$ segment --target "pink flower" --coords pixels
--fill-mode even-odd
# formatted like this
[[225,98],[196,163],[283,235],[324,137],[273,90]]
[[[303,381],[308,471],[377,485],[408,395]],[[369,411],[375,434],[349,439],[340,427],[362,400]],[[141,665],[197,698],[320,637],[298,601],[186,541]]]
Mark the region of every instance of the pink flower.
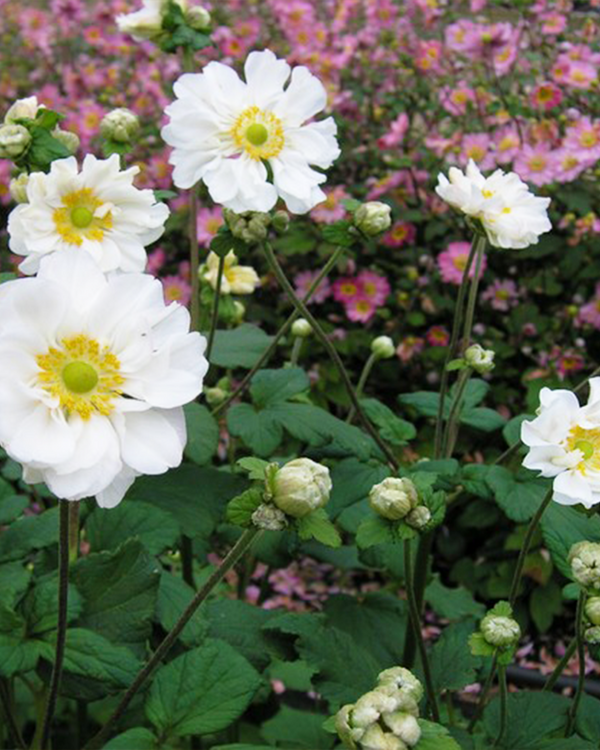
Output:
[[[310,287],[318,275],[317,271],[306,271],[296,274],[294,282],[296,292],[301,298],[305,297]],[[311,297],[308,304],[322,304],[331,294],[331,285],[327,278],[324,278],[315,292]]]
[[348,319],[354,322],[367,322],[375,315],[376,309],[376,305],[370,300],[362,297],[353,299],[345,304],[345,311]]
[[149,254],[146,270],[149,274],[156,276],[165,263],[167,258],[166,254],[163,248],[158,247]]
[[538,186],[542,186],[550,183],[555,180],[556,152],[551,151],[550,147],[543,142],[533,146],[529,145],[524,145],[515,160],[513,166],[514,170],[523,180],[528,181]]
[[364,270],[357,275],[357,280],[361,294],[375,305],[380,306],[385,302],[391,290],[390,285],[386,278],[372,271]]
[[198,211],[197,222],[198,243],[202,246],[208,248],[212,240],[217,233],[219,229],[223,224],[222,210],[219,206],[212,208],[202,208]]
[[[438,255],[437,260],[438,267],[443,281],[457,285],[461,284],[463,275],[467,262],[470,251],[470,244],[465,242],[453,242],[448,245],[447,249]],[[487,263],[486,258],[484,255],[480,270],[480,278],[485,270]],[[469,272],[469,278],[472,279],[475,273],[474,261]]]
[[406,337],[401,341],[396,350],[396,353],[399,359],[404,363],[406,363],[411,360],[414,356],[418,354],[424,349],[425,343],[424,339],[422,338],[410,335]]
[[511,308],[518,304],[520,293],[515,282],[509,279],[505,280],[497,280],[487,287],[481,296],[482,301],[489,302],[492,308],[496,310],[506,312]]
[[530,99],[533,107],[548,111],[559,105],[562,101],[563,96],[560,88],[551,82],[545,82],[537,85],[531,94]]
[[437,346],[442,347],[447,346],[450,337],[447,329],[442,326],[433,326],[426,332],[426,341],[432,346]]
[[416,235],[416,230],[413,224],[403,221],[399,221],[394,223],[391,229],[382,237],[381,242],[386,246],[395,248],[410,244],[413,242]]
[[541,29],[544,34],[555,36],[563,32],[567,26],[567,18],[563,15],[557,12],[548,12],[540,15],[540,19],[543,23]]
[[576,319],[578,324],[586,324],[591,326],[597,330],[600,330],[600,284],[597,283],[594,298],[581,307]]
[[563,380],[568,377],[582,370],[585,366],[585,359],[580,353],[573,349],[569,349],[561,350],[559,346],[555,346],[550,353],[550,359],[553,360],[559,379]]
[[341,201],[350,197],[343,186],[337,186],[325,191],[326,199],[310,211],[310,215],[313,220],[319,223],[331,224],[344,218],[346,210]]
[[356,279],[351,277],[343,277],[336,280],[333,285],[333,298],[337,301],[345,304],[362,297],[362,290],[360,285]]
[[519,152],[521,147],[520,137],[516,128],[512,126],[508,126],[494,133],[495,155],[495,159],[498,164],[504,164],[512,162]]
[[571,150],[576,156],[587,159],[592,163],[600,158],[600,121],[593,121],[588,117],[582,117],[567,128],[563,144]]
[[436,72],[440,70],[440,65],[442,54],[442,43],[436,40],[419,40],[416,54],[415,65],[418,69],[424,72]]
[[468,86],[463,80],[454,87],[443,87],[440,91],[439,96],[441,105],[449,114],[456,115],[462,115],[466,113],[468,105],[476,101],[476,96],[474,90]]
[[166,303],[175,301],[187,307],[191,297],[191,285],[179,276],[171,276],[167,276],[161,279],[164,297]]
[[380,148],[387,149],[391,149],[395,148],[401,144],[409,128],[410,121],[407,114],[403,112],[390,124],[388,132],[383,136],[378,139],[378,144]]
[[591,165],[589,159],[583,159],[575,155],[567,148],[562,148],[555,151],[555,161],[556,177],[557,181],[564,183],[570,182],[574,180]]
[[460,163],[466,165],[471,158],[483,172],[484,171],[493,169],[496,164],[494,156],[491,150],[491,141],[490,136],[486,133],[472,133],[464,136],[462,140],[460,156]]

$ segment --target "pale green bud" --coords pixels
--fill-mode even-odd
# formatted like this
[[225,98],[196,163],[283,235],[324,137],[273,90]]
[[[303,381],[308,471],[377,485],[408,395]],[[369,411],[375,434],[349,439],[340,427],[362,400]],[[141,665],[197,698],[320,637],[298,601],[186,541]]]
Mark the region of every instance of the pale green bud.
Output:
[[70,131],[65,131],[58,127],[56,127],[52,132],[53,137],[65,146],[72,155],[76,153],[80,145],[80,139],[76,134]]
[[376,201],[372,201],[363,204],[357,209],[354,215],[354,222],[355,226],[368,236],[376,236],[388,230],[391,225],[391,209],[389,205]]
[[26,118],[31,119],[35,119],[38,109],[44,106],[39,104],[36,96],[29,97],[17,100],[8,110],[4,118],[4,124],[13,124],[16,120]]
[[352,726],[365,728],[378,721],[382,714],[393,711],[395,707],[395,702],[393,697],[377,689],[363,694],[357,701],[354,706],[352,713]]
[[418,494],[415,486],[409,478],[401,478],[389,477],[373,487],[369,494],[369,503],[372,509],[379,515],[389,520],[399,520],[405,517],[418,503]]
[[379,336],[372,341],[371,348],[372,353],[379,359],[388,359],[394,356],[395,352],[395,346],[392,339],[387,336]]
[[422,683],[407,669],[403,667],[393,667],[385,670],[380,673],[377,678],[379,687],[390,686],[395,689],[405,692],[412,696],[417,703],[421,701],[424,693]]
[[253,512],[251,518],[252,522],[256,527],[267,530],[278,531],[284,529],[287,525],[287,519],[285,513],[269,503],[263,503]]
[[242,302],[235,300],[233,303],[234,314],[234,318],[233,322],[236,324],[240,324],[243,320],[245,316],[246,310],[246,306]]
[[335,727],[338,734],[344,745],[352,750],[356,750],[357,747],[356,742],[360,740],[364,733],[364,729],[355,727],[352,725],[351,721],[354,704],[349,704],[342,707],[337,713],[335,719]]
[[103,118],[100,124],[100,130],[101,134],[105,139],[115,141],[119,143],[130,143],[134,141],[139,133],[140,129],[140,124],[138,116],[127,108],[117,108],[106,114]]
[[405,518],[406,523],[410,526],[416,529],[422,529],[431,521],[431,511],[425,506],[421,505],[410,511]]
[[492,646],[501,647],[508,647],[517,643],[521,634],[521,630],[519,625],[513,618],[499,615],[488,614],[483,619],[480,625],[480,630],[486,642]]
[[9,189],[11,196],[16,203],[28,203],[27,188],[29,180],[29,176],[25,171],[14,178],[10,180]]
[[268,228],[271,222],[271,218],[268,213],[260,212],[245,212],[241,214],[237,214],[229,209],[224,209],[223,214],[226,223],[233,235],[250,244],[260,242],[266,238],[268,233]]
[[421,731],[416,717],[411,714],[400,711],[390,713],[384,713],[382,717],[384,722],[388,728],[392,730],[393,734],[402,741],[410,748],[415,746],[418,742],[421,736]]
[[0,158],[11,159],[15,159],[22,155],[28,146],[31,140],[31,136],[28,130],[23,126],[14,124],[0,125]]
[[585,605],[585,613],[589,621],[595,626],[600,626],[600,597],[589,597]]
[[300,518],[324,506],[328,500],[332,485],[328,468],[307,458],[299,458],[289,462],[276,472],[272,480],[271,492],[275,505],[287,514],[296,518]]
[[491,371],[494,367],[494,361],[495,353],[491,350],[486,350],[478,344],[474,344],[467,348],[464,355],[466,363],[474,370],[480,374],[483,374]]
[[272,227],[278,234],[282,234],[286,232],[289,226],[290,220],[288,212],[281,210],[275,212],[272,218]]
[[385,732],[379,724],[372,724],[365,732],[361,740],[361,748],[364,750],[407,750],[407,745],[399,738],[390,732]]
[[586,588],[600,589],[600,544],[591,542],[583,541],[572,546],[569,555],[569,561],[574,579],[582,586]]
[[227,391],[219,387],[210,387],[204,389],[204,395],[206,400],[208,404],[212,406],[216,406],[223,402],[227,398],[228,394]]
[[209,29],[211,22],[211,17],[209,12],[203,7],[197,4],[196,6],[188,7],[185,13],[185,18],[189,26],[195,30],[202,31]]
[[587,643],[594,645],[600,644],[600,626],[593,626],[585,630],[584,636]]
[[303,318],[299,318],[293,323],[291,331],[295,337],[303,338],[307,338],[312,334],[313,330],[310,324],[307,320]]

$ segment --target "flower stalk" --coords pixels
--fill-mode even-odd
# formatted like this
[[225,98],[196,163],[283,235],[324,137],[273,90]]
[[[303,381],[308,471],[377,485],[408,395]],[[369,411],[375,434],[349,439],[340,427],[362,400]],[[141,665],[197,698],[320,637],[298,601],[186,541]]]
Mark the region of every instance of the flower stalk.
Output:
[[506,731],[508,721],[507,698],[508,694],[506,674],[506,665],[500,665],[499,668],[500,704],[500,727],[498,735],[494,744],[494,748],[500,745],[504,738]]
[[221,254],[219,257],[219,261],[213,305],[210,327],[207,346],[205,354],[206,358],[210,361],[210,356],[212,351],[219,315],[219,305],[221,294],[222,283],[225,264],[225,256]]
[[[356,390],[357,395],[359,398],[363,395],[364,388],[375,363],[379,358],[373,351],[366,362],[360,375]],[[355,415],[355,408],[352,406],[348,414],[346,422],[351,423]]]
[[577,639],[574,638],[565,651],[563,656],[555,667],[552,673],[548,678],[542,689],[543,692],[551,691],[577,649]]
[[570,708],[565,735],[565,737],[569,737],[573,733],[576,722],[578,710],[584,690],[585,682],[585,654],[584,631],[584,619],[585,605],[587,597],[586,591],[581,588],[577,604],[575,628],[575,640],[579,666],[577,688]]

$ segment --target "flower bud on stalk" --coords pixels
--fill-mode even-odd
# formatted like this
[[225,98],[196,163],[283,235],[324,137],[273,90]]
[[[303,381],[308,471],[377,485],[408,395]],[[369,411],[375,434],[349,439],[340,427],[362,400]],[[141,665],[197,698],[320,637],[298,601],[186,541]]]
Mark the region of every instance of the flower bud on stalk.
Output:
[[591,542],[583,541],[572,546],[568,558],[575,581],[585,588],[600,589],[600,544]]
[[390,732],[386,732],[377,724],[372,724],[366,731],[362,738],[360,746],[364,750],[407,750],[407,745],[400,739]]
[[196,6],[188,7],[185,11],[185,18],[189,26],[196,31],[204,31],[208,30],[211,24],[211,17],[209,12],[203,7],[199,5],[194,5]]
[[272,494],[272,499],[276,506],[286,514],[295,518],[300,518],[324,506],[328,500],[332,485],[328,468],[307,458],[299,458],[289,462],[276,472],[270,483],[270,490]]
[[277,210],[273,215],[271,224],[274,230],[279,234],[284,234],[288,230],[290,222],[289,214],[285,211],[281,210]]
[[225,222],[234,236],[250,244],[263,241],[268,236],[268,228],[271,223],[271,218],[268,213],[260,212],[246,212],[238,214],[229,209],[224,209],[223,214]]
[[372,341],[371,348],[372,353],[379,359],[389,359],[395,355],[395,346],[392,339],[387,336],[379,336]]
[[27,172],[23,172],[15,178],[11,179],[9,186],[9,189],[11,196],[16,203],[28,203],[27,188],[29,180],[29,176]]
[[600,644],[600,626],[593,626],[585,630],[584,637],[587,643],[592,645],[596,645]]
[[8,110],[4,118],[4,124],[14,124],[16,120],[26,118],[31,119],[35,119],[38,109],[44,106],[39,104],[36,96],[26,98],[17,100]]
[[76,153],[80,145],[80,139],[76,134],[70,131],[66,131],[56,127],[52,132],[52,136],[62,144],[73,155]]
[[465,352],[465,361],[471,368],[480,374],[483,374],[491,371],[494,367],[494,360],[495,354],[493,350],[486,350],[478,344],[474,344],[467,348]]
[[267,530],[278,531],[284,529],[287,525],[287,521],[285,513],[269,503],[263,503],[254,511],[251,517],[252,522],[256,527]]
[[307,320],[303,318],[299,318],[293,323],[291,331],[293,336],[300,338],[307,338],[312,334],[313,330],[310,324]]
[[392,730],[393,734],[408,746],[412,747],[417,744],[421,736],[421,730],[416,718],[412,714],[399,711],[391,713],[387,713],[383,715],[383,722]]
[[21,125],[11,124],[0,126],[0,158],[11,159],[17,158],[23,154],[31,141],[31,136],[27,128]]
[[402,519],[410,513],[418,504],[418,494],[415,486],[409,478],[401,478],[389,477],[373,487],[369,494],[369,503],[372,509],[380,516],[393,521]]
[[406,523],[410,526],[418,530],[423,528],[431,521],[431,512],[425,505],[421,505],[409,512],[405,518]]
[[106,114],[103,118],[100,124],[100,131],[102,136],[108,140],[115,141],[119,143],[130,143],[134,141],[139,133],[140,129],[140,124],[139,119],[136,114],[126,108],[117,108]]
[[585,605],[585,614],[589,621],[595,626],[600,626],[600,597],[589,597]]
[[521,634],[521,630],[519,625],[513,618],[490,613],[484,617],[480,625],[480,630],[486,642],[490,645],[497,647],[506,648],[517,643]]
[[357,209],[354,215],[354,225],[361,231],[368,236],[376,236],[388,230],[391,225],[391,210],[390,206],[384,203],[376,201],[372,201],[363,204]]

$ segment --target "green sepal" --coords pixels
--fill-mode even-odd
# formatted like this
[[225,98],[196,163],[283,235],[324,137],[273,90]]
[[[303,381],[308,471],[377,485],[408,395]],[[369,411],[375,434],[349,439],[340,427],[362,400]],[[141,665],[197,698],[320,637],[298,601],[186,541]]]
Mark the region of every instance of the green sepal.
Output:
[[250,526],[252,522],[251,519],[253,512],[264,502],[263,491],[260,487],[253,487],[245,491],[230,501],[227,506],[226,515],[227,520],[231,523],[239,526],[246,527]]
[[341,538],[333,523],[330,521],[326,511],[322,508],[312,512],[307,515],[297,519],[295,524],[299,537],[303,540],[314,539],[329,547],[337,548],[341,546]]

